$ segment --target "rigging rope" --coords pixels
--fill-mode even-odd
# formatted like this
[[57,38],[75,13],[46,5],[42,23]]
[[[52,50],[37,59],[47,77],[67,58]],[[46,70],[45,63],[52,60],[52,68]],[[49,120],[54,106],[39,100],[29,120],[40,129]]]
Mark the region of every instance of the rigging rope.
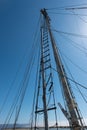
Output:
[[77,7],[82,8],[84,9],[84,7],[81,6],[85,6],[86,9],[87,7],[87,5],[86,7],[87,3],[83,3],[85,4],[78,4],[74,5],[64,6],[52,8],[48,8],[45,10],[66,10],[72,7],[72,8],[76,7],[79,8]]
[[[69,40],[72,41],[70,42],[71,44],[70,45],[72,44],[74,47],[78,48],[81,52],[87,53],[85,51],[87,51],[87,48],[85,48],[85,47],[81,46],[81,48],[84,48],[85,50],[84,52],[82,49],[80,49],[80,47],[76,46],[76,45],[79,45],[78,43],[70,39],[71,39],[64,36],[62,38],[66,39],[66,40]],[[77,67],[80,71],[84,72],[85,74],[87,74],[87,71],[80,67],[80,66],[75,63],[68,57],[64,53],[62,53],[66,59],[67,58],[68,61],[70,61],[74,66]],[[58,46],[59,51],[61,52],[59,46]],[[75,43],[74,45],[71,42]],[[62,36],[62,35],[59,35]],[[68,43],[69,43],[69,42]],[[74,45],[75,45],[75,46]]]
[[[78,49],[82,52],[86,54],[87,54],[87,48],[85,47],[84,47],[75,41],[74,41],[67,37],[64,36],[66,35],[60,34],[59,34],[61,37],[65,39],[65,40],[70,41],[70,45],[72,44],[74,47]],[[69,43],[69,42],[68,42],[68,43]]]
[[87,71],[86,71],[76,64],[69,58],[64,54],[63,53],[64,57],[66,57],[68,60],[69,61],[80,70],[86,74],[87,74]]
[[27,87],[28,83],[29,76],[31,71],[31,69],[35,60],[36,52],[37,49],[36,49],[38,45],[37,44],[35,41],[36,40],[35,36],[36,37],[38,33],[37,34],[37,30],[34,38],[34,41],[32,46],[31,53],[33,53],[33,57],[32,59],[32,54],[29,56],[31,56],[28,62],[25,72],[24,77],[21,82],[16,95],[14,99],[13,104],[11,106],[5,121],[3,126],[2,127],[2,128],[6,128],[8,125],[14,111],[18,102],[19,102],[19,107],[17,112],[18,112],[15,120],[15,124],[13,125],[17,125],[16,124],[20,110],[24,97]]
[[[24,80],[22,88],[23,90],[22,90],[21,98],[20,98],[19,108],[18,108],[18,113],[17,113],[17,116],[15,120],[14,128],[15,128],[17,122],[25,94],[25,93],[28,86],[28,83],[30,78],[31,70],[32,69],[35,61],[35,59],[37,54],[36,54],[36,50],[38,50],[38,49],[36,49],[38,44],[35,45],[35,48],[34,48],[35,52],[33,53],[33,57],[31,57],[31,60],[30,60],[31,62],[27,64],[30,65],[30,67],[28,66],[27,69],[26,69],[27,71],[26,71],[25,79]],[[23,86],[25,87],[23,88]],[[40,47],[38,46],[38,47]],[[37,42],[38,43],[38,42]],[[32,55],[31,55],[32,56]]]
[[[87,71],[83,69],[75,63],[68,57],[63,53],[62,53],[67,60],[71,62],[74,66],[78,68],[78,69],[86,74],[87,74]],[[59,50],[61,53],[60,49]]]
[[[74,80],[70,78],[65,75],[62,75],[71,81],[75,83],[81,87],[87,90],[87,87],[81,84]],[[53,70],[59,73],[55,68],[52,68]]]
[[71,15],[76,16],[87,16],[86,14],[82,14],[74,13],[68,13],[56,12],[52,12],[48,11],[48,13],[61,15],[69,15],[73,16]]
[[[71,77],[73,80],[74,82],[75,80],[70,71],[70,70],[67,65],[63,57],[62,56],[60,49],[59,51],[60,53],[65,65],[66,65],[66,67],[71,76]],[[85,98],[77,84],[75,83],[76,86],[83,99],[86,103],[87,103],[87,102],[86,98]]]
[[[76,83],[75,84],[75,85],[77,88],[82,97],[85,102],[86,104],[87,102],[87,101],[80,89]],[[62,58],[67,69],[70,74],[72,79],[73,79],[74,82],[75,80],[70,71],[70,70],[67,65],[63,57]],[[80,110],[79,108],[78,108],[82,118],[83,118],[81,111]],[[84,118],[83,121],[85,127],[85,123]],[[60,50],[58,51],[61,53]],[[63,54],[61,54],[61,55],[62,55]],[[74,96],[74,98],[75,98],[75,97]],[[78,106],[77,105],[77,107],[78,107]]]
[[34,117],[34,113],[35,105],[35,101],[37,89],[37,83],[38,79],[37,81],[38,77],[38,74],[39,70],[38,72],[39,68],[40,58],[40,46],[39,48],[38,59],[37,70],[36,74],[35,87],[34,91],[35,90],[34,92],[33,101],[31,116],[31,120],[30,124],[31,126],[31,130],[33,127],[34,118],[33,120]]
[[83,38],[87,38],[87,35],[76,34],[74,33],[65,32],[54,29],[52,29],[52,31],[56,31],[55,32],[64,34],[73,36]]

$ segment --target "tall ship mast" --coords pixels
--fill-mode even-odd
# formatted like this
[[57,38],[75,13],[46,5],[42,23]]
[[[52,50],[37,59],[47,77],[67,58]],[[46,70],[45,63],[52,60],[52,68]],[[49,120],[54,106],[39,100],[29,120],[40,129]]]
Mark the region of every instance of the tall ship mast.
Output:
[[[58,104],[59,106],[62,111],[66,117],[69,123],[70,127],[74,130],[81,130],[83,129],[83,125],[81,116],[79,111],[77,102],[76,102],[72,92],[70,84],[68,80],[67,75],[65,71],[64,67],[61,61],[61,59],[59,55],[58,48],[56,47],[56,43],[51,30],[50,23],[50,19],[47,13],[46,9],[42,9],[41,12],[42,16],[44,21],[41,26],[41,48],[43,48],[43,40],[44,32],[43,30],[47,30],[49,34],[50,37],[53,50],[54,57],[56,65],[56,69],[57,69],[58,76],[62,85],[62,87],[64,95],[65,100],[67,107],[66,111],[59,102]],[[46,102],[46,88],[45,73],[45,69],[47,68],[43,68],[46,66],[44,66],[45,62],[47,62],[46,60],[44,63],[43,49],[42,50],[42,54],[41,59],[42,59],[41,63],[41,67],[43,71],[42,72],[43,88],[43,106],[44,118],[45,126],[45,130],[48,130],[48,116],[47,112],[48,110]]]
[[[86,89],[87,91],[87,87],[86,87],[73,80],[74,79],[72,75],[71,74],[72,79],[70,80],[62,58],[60,53],[60,49],[54,37],[54,36],[51,24],[51,20],[46,9],[45,8],[40,10],[40,26],[39,33],[36,32],[34,42],[31,46],[30,53],[28,49],[26,54],[25,54],[23,58],[23,63],[25,59],[25,64],[23,64],[23,65],[23,69],[21,63],[19,66],[18,70],[10,88],[9,88],[6,96],[5,99],[0,108],[0,116],[2,115],[1,119],[2,119],[2,125],[1,124],[0,130],[9,129],[10,126],[11,128],[15,130],[19,125],[17,124],[21,121],[23,121],[22,123],[26,122],[25,117],[31,119],[28,123],[28,128],[32,130],[37,130],[40,128],[45,130],[49,130],[51,128],[49,127],[54,128],[58,130],[58,127],[62,124],[58,124],[58,120],[59,114],[58,116],[59,109],[57,112],[57,107],[59,107],[61,115],[61,111],[69,124],[66,124],[67,127],[69,125],[70,130],[84,130],[85,126],[84,121],[79,108],[79,105],[76,100],[74,94],[72,87],[72,83],[70,81],[74,81],[73,83],[77,83],[75,84],[78,88],[78,85]],[[8,105],[7,113],[2,114],[2,110],[4,113],[4,107],[6,111],[7,100],[8,101]],[[30,117],[27,113],[27,109],[32,111]],[[21,74],[17,82],[17,77],[19,73],[19,72],[20,67],[21,68],[20,73]],[[85,102],[87,103],[87,101],[82,94],[81,91],[79,91]],[[63,96],[63,100],[59,98],[60,95]],[[56,72],[56,76],[54,76],[53,70],[54,71]],[[55,88],[57,89],[58,88],[58,92],[56,91],[55,93]],[[11,104],[9,101],[10,101],[8,97],[10,97],[11,101]],[[67,8],[67,10],[70,9],[75,9],[73,8]],[[14,89],[13,93],[10,93],[11,91]],[[27,105],[25,105],[24,100],[25,97],[25,101]],[[12,123],[13,125],[11,126],[8,124]],[[15,85],[15,86],[16,87],[12,88],[11,87]],[[24,116],[24,119],[22,119],[22,115]],[[3,120],[3,115],[5,115],[4,119]],[[39,37],[37,39],[37,33]],[[59,89],[61,89],[61,93],[59,92],[60,90]],[[11,94],[12,94],[12,100],[11,98]],[[28,97],[28,99],[26,95],[30,96]],[[29,102],[31,103],[29,107]],[[59,123],[63,122],[61,120]],[[82,35],[78,35],[76,36],[80,36]],[[33,98],[31,97],[33,94]],[[22,112],[24,109],[23,114]],[[57,77],[57,81],[56,78],[54,78]],[[32,88],[27,88],[30,87]]]

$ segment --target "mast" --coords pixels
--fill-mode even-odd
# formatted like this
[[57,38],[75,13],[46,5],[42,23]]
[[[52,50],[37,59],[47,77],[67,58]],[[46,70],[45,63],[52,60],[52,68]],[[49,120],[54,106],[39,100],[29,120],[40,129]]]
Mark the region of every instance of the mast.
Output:
[[[46,21],[42,15],[41,28],[40,27],[41,35],[41,41],[40,39],[41,44],[39,45],[41,45],[41,49],[40,54],[41,52],[40,61],[39,75],[38,82],[38,87],[36,99],[35,116],[35,130],[36,130],[38,126],[38,122],[37,121],[38,117],[40,118],[39,122],[42,123],[42,124],[45,128],[45,130],[48,130],[49,128],[52,124],[51,125],[49,121],[48,123],[48,119],[53,118],[54,124],[54,125],[56,128],[58,130],[57,115],[56,109],[56,105],[54,93],[54,85],[52,69],[51,60],[50,50],[49,35],[49,30],[48,32]],[[51,116],[52,112],[53,114],[54,113],[52,118]],[[48,112],[49,110],[49,114],[48,116]],[[42,114],[42,118],[41,116]]]
[[43,89],[43,103],[44,115],[45,129],[46,130],[48,130],[48,120],[47,109],[46,96],[46,86],[45,75],[44,68],[45,68],[44,64],[44,60],[43,56],[44,58],[43,53],[43,27],[41,27],[41,55],[42,53],[41,58],[41,68],[43,71],[42,70],[42,75]]
[[[69,123],[73,130],[79,130],[83,129],[83,125],[80,115],[77,105],[77,104],[72,93],[69,82],[67,78],[65,70],[61,61],[61,58],[60,58],[58,50],[56,46],[56,43],[52,34],[50,26],[50,19],[46,11],[46,9],[42,9],[44,10],[41,10],[41,12],[45,20],[46,20],[47,28],[49,32],[50,37],[53,50],[55,60],[56,66],[56,67],[58,74],[59,77],[63,88],[63,92],[65,97],[65,99],[67,106],[68,110],[66,112],[68,113],[64,115],[67,115],[66,119],[67,117],[69,122]],[[60,106],[60,107],[63,112],[64,114],[65,112],[61,105]]]

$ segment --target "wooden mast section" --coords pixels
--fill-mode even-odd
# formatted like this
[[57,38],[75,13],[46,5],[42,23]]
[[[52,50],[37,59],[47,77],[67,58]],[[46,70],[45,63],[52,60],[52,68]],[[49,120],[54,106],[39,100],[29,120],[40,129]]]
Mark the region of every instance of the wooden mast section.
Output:
[[46,9],[42,9],[41,12],[46,21],[48,32],[49,30],[49,33],[52,45],[54,55],[56,66],[56,70],[57,68],[58,75],[61,81],[63,89],[63,94],[64,92],[65,99],[67,106],[68,110],[67,112],[68,116],[67,116],[69,123],[73,130],[81,130],[83,129],[83,125],[80,115],[77,105],[76,101],[75,100],[71,91],[70,85],[68,80],[66,76],[66,73],[60,58],[58,50],[56,46],[56,43],[52,34],[50,26],[50,19],[46,11]]

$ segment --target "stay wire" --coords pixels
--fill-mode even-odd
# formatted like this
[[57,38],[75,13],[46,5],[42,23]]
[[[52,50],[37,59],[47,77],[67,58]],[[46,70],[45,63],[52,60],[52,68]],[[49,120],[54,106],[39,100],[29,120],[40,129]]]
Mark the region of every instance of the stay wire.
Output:
[[87,38],[87,35],[84,35],[73,33],[61,31],[54,29],[51,30],[53,31],[61,34],[70,35],[75,37],[86,38]]
[[[20,96],[19,93],[18,95]],[[13,104],[12,106],[14,106]],[[16,97],[17,97],[17,96],[16,95]],[[17,103],[17,102],[16,101],[16,103]],[[12,107],[11,108],[12,110]],[[10,110],[10,112],[11,112],[11,111]],[[8,113],[8,115],[9,115],[9,114]],[[11,115],[12,115],[12,114],[11,113]]]
[[64,15],[68,15],[73,16],[71,15],[76,16],[84,16],[82,17],[87,16],[86,14],[82,14],[74,13],[69,13],[57,12],[50,12],[50,11],[47,13],[53,14]]
[[6,118],[3,125],[1,129],[3,129],[7,128],[11,118],[16,106],[18,100],[20,96],[20,95],[17,94],[14,99],[14,101],[10,108]]
[[78,68],[78,69],[86,74],[87,74],[87,71],[86,71],[79,66],[75,63],[63,53],[64,57],[66,57],[67,60],[71,62],[74,66]]
[[[86,90],[87,90],[87,87],[81,84],[76,81],[65,75],[62,75],[71,81],[75,83]],[[52,68],[53,70],[59,73],[55,68]]]
[[[6,103],[10,93],[13,86],[17,78],[17,76],[19,72],[23,62],[25,55],[22,57],[22,59],[19,65],[18,69],[16,73],[15,78],[14,78],[12,83],[11,86],[10,86],[6,96],[4,101],[1,107],[1,108],[0,115],[2,111],[4,107],[4,106]],[[29,49],[29,48],[28,47],[28,49]],[[16,95],[16,97],[17,97],[17,96]]]
[[76,7],[81,6],[79,7],[84,6],[86,6],[87,4],[87,3],[83,3],[85,4],[80,4],[72,5],[64,6],[52,8],[48,8],[45,10],[67,10],[67,8]]
[[0,115],[2,113],[2,109],[3,110],[6,103],[11,92],[11,90],[14,86],[15,82],[16,82],[18,74],[19,74],[20,69],[22,66],[24,60],[26,56],[26,53],[29,51],[26,51],[30,48],[27,47],[23,56],[20,62],[17,70],[14,78],[9,88],[3,103],[0,110]]
[[[33,58],[31,57],[31,59],[33,62],[30,62],[31,63],[31,69],[33,65],[35,60],[35,57],[36,57],[36,53],[35,53],[37,49],[38,44],[36,44],[33,50],[34,50],[34,52],[32,51],[33,54]],[[38,41],[36,43],[38,43]],[[32,54],[31,54],[32,57]],[[28,80],[29,81],[29,79]],[[35,54],[35,55],[34,55]],[[32,60],[33,59],[33,60]]]
[[[29,79],[31,71],[31,70],[30,66],[27,71],[26,76],[23,83],[22,87],[23,89],[22,90],[22,94],[21,94],[19,106],[17,114],[14,125],[14,129],[15,128],[17,120],[18,120],[19,115],[23,101],[25,94],[26,90],[28,86]],[[31,62],[31,67],[32,65],[32,60]],[[24,89],[23,87],[24,85]]]
[[[74,15],[77,16],[75,18],[77,17],[79,19],[83,22],[87,24],[87,21],[83,18],[81,17],[83,16],[81,16],[77,14],[78,15]],[[75,14],[75,10],[70,10],[70,11],[73,15]],[[79,24],[76,25],[79,27],[78,30],[79,28],[79,32],[80,30]],[[77,20],[75,20],[76,22],[77,24]]]
[[[85,23],[87,24],[87,21],[80,16],[81,15],[76,14],[76,16]],[[75,14],[75,13],[76,12],[72,11],[73,14]]]
[[[39,70],[39,74],[38,85],[38,89],[36,97],[36,102],[35,111],[37,111],[38,107],[38,100],[40,99],[38,99],[40,91],[40,87],[41,79],[41,72]],[[37,118],[37,112],[35,115],[35,128],[36,130]],[[41,66],[40,64],[40,68],[41,70]]]
[[[82,71],[87,74],[87,72],[80,67],[79,66],[72,62],[72,60],[69,59],[65,54],[63,54],[72,64],[75,65],[76,67]],[[86,100],[85,97],[83,95],[80,90],[79,90],[80,91],[80,93],[85,101],[86,102]],[[74,82],[75,81],[74,78],[72,78]],[[59,52],[61,52],[60,49],[59,49]],[[59,48],[59,47],[58,47]],[[76,84],[76,83],[75,83]],[[77,85],[76,85],[77,86]],[[78,88],[79,89],[79,88]]]
[[[57,128],[57,130],[58,130],[58,119],[57,114],[57,110],[55,108],[55,116],[56,124],[55,124]],[[54,92],[54,84],[53,86],[53,90],[52,88],[53,96],[54,105],[56,108],[56,102]],[[52,67],[50,68],[51,74],[51,82],[53,82],[53,76]]]
[[[65,65],[68,71],[71,76],[71,77],[73,80],[74,82],[75,80],[71,73],[69,68],[66,63],[63,57],[62,56],[61,52],[60,51],[61,57],[62,58]],[[87,101],[80,89],[76,83],[75,84],[76,88],[77,86],[78,91],[82,97],[85,103],[87,103]],[[81,116],[82,119],[83,117],[81,111],[80,110],[78,106],[78,105],[77,103],[77,107],[80,113],[80,116],[78,118]],[[85,126],[85,122],[83,118],[83,121],[83,122]],[[74,98],[75,99],[75,95]],[[73,92],[73,91],[72,90],[72,92]],[[73,94],[74,96],[74,93]],[[76,101],[77,100],[75,100],[75,101]]]
[[[0,115],[1,115],[2,111],[4,109],[4,106],[5,106],[6,102],[7,102],[8,98],[14,85],[14,84],[16,81],[17,80],[17,76],[18,76],[21,67],[21,68],[24,60],[29,49],[29,47],[26,48],[25,51],[24,55],[23,56],[19,64],[18,68],[14,78],[8,90],[6,96],[0,108]],[[36,32],[34,37],[34,41],[33,44],[35,43],[35,40],[37,35],[37,31]],[[37,24],[37,28],[40,22],[40,18],[39,17],[38,24]],[[32,46],[33,47],[33,45]],[[37,29],[36,30],[37,30]],[[32,49],[31,50],[32,50]]]
[[[66,100],[64,94],[63,87],[60,87],[61,89],[63,100],[64,105],[66,110],[68,110],[67,103],[66,105]],[[60,77],[59,75],[59,79],[60,83],[59,81],[60,85],[61,86],[62,86],[62,82]],[[56,48],[58,48],[58,51],[60,51],[59,47]],[[55,42],[57,43],[57,41]],[[57,46],[57,44],[55,45]],[[55,39],[56,41],[56,38]],[[60,54],[59,55],[60,57]],[[58,71],[58,73],[59,73],[59,72]]]
[[[86,75],[87,73],[87,71],[83,69],[78,65],[75,63],[68,57],[63,53],[62,53],[66,59],[70,62],[81,71],[85,73]],[[60,49],[59,50],[61,53]]]
[[[36,51],[35,52],[35,53],[32,54],[34,55],[31,62],[31,69],[30,67],[27,71],[27,74],[25,78],[24,85],[25,87],[22,93],[19,107],[18,113],[16,118],[14,128],[18,119],[21,108],[23,101],[26,91],[26,90],[28,86],[28,84],[30,77],[31,71],[33,67],[34,61],[35,63]],[[37,45],[37,43],[34,50],[36,50],[38,49],[36,49]],[[29,74],[29,77],[28,75]],[[26,84],[25,85],[25,83],[26,83]],[[30,72],[29,72],[29,71],[30,71]]]
[[70,41],[71,44],[70,45],[72,44],[74,47],[78,49],[82,52],[86,54],[87,54],[87,48],[84,47],[75,41],[74,41],[62,34],[59,34],[62,38],[68,41]]
[[[87,71],[83,69],[80,66],[75,63],[68,57],[64,53],[62,53],[68,59],[68,61],[70,61],[74,66],[77,67],[80,71],[84,72],[85,74],[87,74]],[[74,44],[74,45],[72,43],[70,45],[72,44],[74,47],[78,48],[81,51],[86,54],[86,52],[82,50],[77,46],[76,45],[79,45],[78,43],[68,38],[67,38],[65,36],[63,36],[64,39],[67,39],[73,42],[73,43],[76,43],[76,45]],[[59,47],[58,47],[60,52],[61,52]],[[87,49],[85,48],[84,49],[87,51]],[[62,36],[61,34],[60,36]],[[83,47],[83,46],[80,46]],[[75,45],[75,46],[74,46]]]
[[37,85],[38,79],[37,81],[38,77],[39,73],[38,75],[39,71],[38,72],[39,68],[40,58],[40,48],[38,44],[39,49],[38,58],[37,62],[38,60],[37,64],[38,62],[37,67],[36,77],[35,84],[35,89],[33,99],[32,109],[31,116],[32,116],[31,118],[31,122],[30,126],[31,124],[31,128],[32,130],[34,119],[33,120],[34,117],[34,113],[35,105],[35,101],[37,89]]
[[87,8],[87,6],[83,6],[85,7],[74,7],[70,8],[72,7],[66,8],[66,10],[86,10]]
[[[10,120],[15,109],[17,102],[18,102],[22,92],[22,87],[21,87],[23,83],[22,82],[24,82],[24,80],[22,80],[21,84],[20,82],[20,88],[19,86],[18,91],[15,97],[12,105],[11,106],[6,119],[4,124],[7,124],[7,125],[5,125],[5,129],[8,125]],[[25,74],[24,73],[24,75],[25,75]],[[4,128],[4,125],[3,126]]]
[[[60,50],[59,51],[60,53],[64,63],[68,71],[71,76],[71,77],[73,80],[74,82],[75,80],[70,71],[70,70],[65,61]],[[81,91],[76,83],[75,84],[76,86],[83,99],[87,104],[87,101]]]
[[23,87],[22,89],[21,85],[23,81],[23,79],[20,85],[19,90],[17,94],[14,99],[14,101],[10,109],[7,117],[4,124],[8,124],[4,127],[6,128],[9,123],[9,122],[14,111],[17,103],[18,102],[22,92]]

